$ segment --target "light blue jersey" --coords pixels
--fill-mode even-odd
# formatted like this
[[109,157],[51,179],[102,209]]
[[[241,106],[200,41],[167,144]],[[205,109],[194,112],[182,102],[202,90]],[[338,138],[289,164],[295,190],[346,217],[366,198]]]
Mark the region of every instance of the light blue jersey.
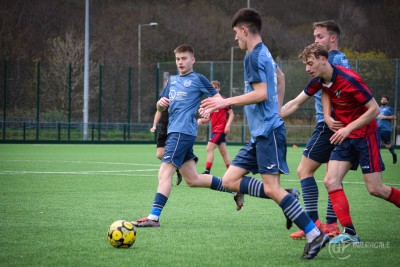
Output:
[[195,72],[191,72],[188,74],[183,76],[177,75],[171,76],[167,85],[164,90],[160,93],[160,97],[165,97],[170,99],[169,110],[169,115],[168,134],[174,132],[187,134],[188,135],[197,136],[197,121],[196,117],[201,100],[203,96],[211,97],[218,93],[208,80],[202,75]]
[[[380,131],[386,131],[391,132],[392,130],[391,120],[387,119],[377,119],[378,126]],[[380,115],[389,116],[393,116],[394,114],[392,108],[389,106],[380,106]]]
[[[333,65],[337,65],[345,67],[349,69],[351,69],[350,63],[349,62],[346,56],[342,53],[336,50],[331,50],[329,53],[328,58],[328,62],[332,64]],[[316,120],[316,124],[321,123],[319,122],[324,122],[323,110],[321,98],[322,90],[320,90],[315,94],[314,95],[315,100]]]
[[244,107],[249,126],[250,133],[253,141],[260,136],[269,137],[271,131],[277,128],[283,124],[283,120],[278,116],[278,94],[276,70],[277,66],[268,49],[261,41],[255,46],[253,50],[244,57],[244,65],[245,94],[253,91],[252,83],[265,82],[267,86],[268,99],[264,101],[256,104],[249,104]]

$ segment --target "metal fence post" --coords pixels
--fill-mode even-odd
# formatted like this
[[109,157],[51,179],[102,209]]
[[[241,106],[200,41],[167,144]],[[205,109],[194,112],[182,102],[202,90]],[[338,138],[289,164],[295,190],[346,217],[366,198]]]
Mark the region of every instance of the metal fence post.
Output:
[[39,140],[39,132],[40,124],[39,126],[40,118],[40,62],[37,62],[37,78],[36,87],[37,91],[36,108],[36,140]]

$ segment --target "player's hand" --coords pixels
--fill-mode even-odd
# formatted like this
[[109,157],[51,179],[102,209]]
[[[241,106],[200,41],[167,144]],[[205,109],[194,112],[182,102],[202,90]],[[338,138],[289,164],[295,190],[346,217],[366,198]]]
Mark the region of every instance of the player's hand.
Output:
[[157,105],[165,109],[166,108],[169,106],[170,100],[169,98],[163,97],[162,98],[161,97],[157,103]]
[[226,99],[218,97],[213,97],[211,98],[207,98],[202,101],[200,106],[199,113],[203,116],[202,114],[208,114],[212,113],[212,112],[226,107],[227,106],[226,101]]
[[332,117],[329,117],[329,119],[325,119],[325,122],[332,131],[335,132],[340,129],[344,127],[344,124],[342,122],[334,120]]
[[224,132],[226,135],[230,133],[231,132],[230,127],[226,126],[224,130]]
[[153,126],[150,130],[151,133],[155,133],[156,129],[156,126]]
[[346,127],[345,127],[338,130],[334,133],[330,139],[331,144],[339,145],[342,144],[345,139],[350,135],[351,131]]
[[197,120],[197,124],[200,125],[202,124],[202,119],[200,118]]

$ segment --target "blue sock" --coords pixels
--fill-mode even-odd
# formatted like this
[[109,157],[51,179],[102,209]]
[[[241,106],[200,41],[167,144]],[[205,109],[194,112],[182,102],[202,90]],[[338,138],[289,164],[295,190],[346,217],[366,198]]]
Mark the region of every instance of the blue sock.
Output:
[[279,205],[282,209],[285,215],[291,220],[302,230],[307,234],[316,227],[315,226],[315,225],[308,215],[305,212],[302,208],[299,202],[293,195],[289,194],[288,194],[280,201]]
[[319,219],[318,210],[318,197],[319,193],[318,191],[318,187],[314,178],[315,177],[308,177],[300,181],[302,189],[303,199],[306,213],[313,221],[314,222],[318,220]]
[[328,198],[327,206],[326,217],[326,222],[327,224],[331,224],[337,222],[337,217],[333,209],[333,207],[329,195]]
[[265,193],[263,183],[259,180],[255,178],[243,176],[243,177],[240,184],[240,193],[247,194],[251,196],[253,196],[261,198],[269,198]]
[[227,192],[232,193],[232,191],[226,190],[222,185],[222,179],[218,178],[214,176],[212,178],[212,182],[210,188],[210,189],[218,191]]
[[153,218],[157,217],[155,220],[158,220],[158,218],[159,217],[168,199],[168,197],[167,197],[162,194],[157,192],[154,199],[153,205],[151,210],[150,215]]

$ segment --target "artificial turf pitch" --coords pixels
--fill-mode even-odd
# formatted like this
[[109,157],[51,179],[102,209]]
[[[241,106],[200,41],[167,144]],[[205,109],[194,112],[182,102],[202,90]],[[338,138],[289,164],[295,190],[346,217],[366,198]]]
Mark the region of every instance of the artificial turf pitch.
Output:
[[[200,188],[190,188],[183,182],[180,186],[175,185],[176,175],[174,175],[172,192],[160,218],[161,228],[137,229],[137,241],[130,249],[114,249],[107,241],[106,232],[111,223],[119,219],[134,220],[148,215],[156,192],[159,161],[155,156],[155,145],[122,145],[0,144],[0,266],[302,266],[399,266],[400,238],[399,232],[400,210],[392,204],[369,195],[364,185],[360,170],[349,172],[344,181],[344,187],[349,200],[354,223],[362,242],[359,246],[326,246],[313,261],[299,260],[306,240],[292,240],[288,235],[297,229],[295,225],[289,232],[285,227],[285,219],[280,208],[272,201],[246,196],[245,205],[241,211],[237,212],[231,194]],[[301,157],[302,149],[288,148],[287,160],[292,174],[281,176],[281,184],[286,188],[301,187],[295,172]],[[381,152],[386,166],[383,176],[383,182],[400,188],[400,164],[393,165],[389,151],[383,148]],[[324,167],[316,175],[320,193],[319,212],[321,220],[325,221],[327,194],[323,184]],[[206,145],[196,145],[194,149],[199,161],[196,168],[200,173],[204,170]],[[221,178],[225,167],[217,149],[212,173]],[[240,147],[227,145],[232,159]]]

